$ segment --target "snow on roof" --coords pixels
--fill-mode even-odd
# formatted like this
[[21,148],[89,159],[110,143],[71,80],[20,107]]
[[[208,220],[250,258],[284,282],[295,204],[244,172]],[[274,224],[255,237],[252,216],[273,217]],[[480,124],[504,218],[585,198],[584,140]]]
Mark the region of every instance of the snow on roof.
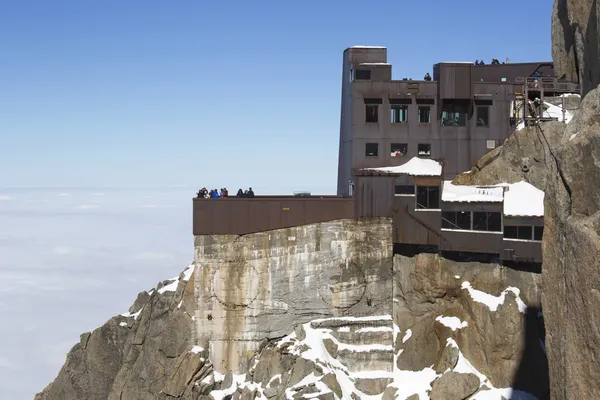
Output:
[[544,217],[544,192],[536,188],[532,185],[524,181],[508,185],[508,189],[504,195],[504,215],[511,216],[525,216]]
[[502,202],[504,189],[500,186],[496,187],[470,186],[464,185],[453,185],[450,180],[443,183],[442,196],[442,201],[447,202]]
[[434,160],[414,157],[404,164],[399,166],[372,168],[364,168],[363,170],[377,171],[381,172],[397,174],[404,174],[416,176],[441,176],[442,172],[442,167],[440,163]]
[[444,63],[453,64],[474,64],[473,62],[463,61],[442,61],[444,62],[440,62],[440,64],[446,64]]
[[378,62],[366,62],[364,63],[359,63],[359,66],[387,66],[391,65],[390,63]]
[[556,118],[562,122],[569,123],[573,116],[569,111],[565,110],[564,119],[563,118],[563,112],[562,107],[557,106],[547,102],[543,102],[545,110],[543,112],[543,117],[547,117]]
[[360,45],[357,45],[349,47],[352,48],[358,48],[375,49],[386,49],[386,47],[384,46],[376,46]]

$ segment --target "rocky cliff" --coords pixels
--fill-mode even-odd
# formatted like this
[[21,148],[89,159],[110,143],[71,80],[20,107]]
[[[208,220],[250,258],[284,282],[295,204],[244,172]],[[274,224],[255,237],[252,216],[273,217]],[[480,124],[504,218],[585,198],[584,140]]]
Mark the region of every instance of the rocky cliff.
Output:
[[597,0],[555,0],[552,18],[552,52],[555,68],[555,72],[559,78],[564,77],[569,81],[582,83],[583,93],[585,95],[600,84],[600,43],[600,33],[598,29],[600,22],[600,8]]
[[103,327],[82,336],[80,343],[74,346],[56,380],[37,396],[37,400],[105,399],[283,399],[287,398],[356,399],[430,398],[434,399],[493,398],[546,398],[548,382],[540,309],[540,276],[487,264],[453,262],[428,253],[409,258],[391,253],[390,221],[384,218],[367,221],[337,221],[238,237],[197,237],[195,262],[178,277],[159,284],[157,288],[140,294],[129,311],[108,321]]

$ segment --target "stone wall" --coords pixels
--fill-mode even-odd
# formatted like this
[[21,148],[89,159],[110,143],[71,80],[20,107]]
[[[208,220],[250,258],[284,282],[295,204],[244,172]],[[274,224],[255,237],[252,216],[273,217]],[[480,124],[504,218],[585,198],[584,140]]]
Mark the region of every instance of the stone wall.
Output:
[[392,222],[387,217],[365,221],[341,220],[242,236],[195,236],[196,331],[198,344],[210,346],[211,358],[216,370],[245,372],[248,368],[247,362],[264,339],[273,339],[285,336],[299,324],[323,317],[350,315],[357,316],[391,314],[392,300]]

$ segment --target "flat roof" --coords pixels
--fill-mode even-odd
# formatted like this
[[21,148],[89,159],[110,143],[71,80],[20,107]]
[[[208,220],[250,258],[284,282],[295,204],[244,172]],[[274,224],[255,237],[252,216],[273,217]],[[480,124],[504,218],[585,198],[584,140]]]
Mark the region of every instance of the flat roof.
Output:
[[471,186],[465,185],[455,185],[450,182],[452,181],[444,181],[442,191],[442,202],[495,202],[502,203],[503,201],[504,188],[500,186],[498,187]]
[[442,201],[450,203],[457,202],[503,203],[503,215],[511,217],[544,217],[544,192],[525,181],[521,181],[513,184],[503,183],[496,185],[485,186],[465,185],[455,185],[448,181],[444,181],[442,189]]
[[441,176],[442,172],[442,166],[440,162],[429,159],[423,159],[418,157],[414,157],[407,162],[399,166],[371,168],[363,168],[364,171],[373,171],[394,174],[402,174],[416,176]]
[[378,46],[360,45],[355,45],[348,48],[357,48],[374,49],[386,49],[386,47],[384,46]]

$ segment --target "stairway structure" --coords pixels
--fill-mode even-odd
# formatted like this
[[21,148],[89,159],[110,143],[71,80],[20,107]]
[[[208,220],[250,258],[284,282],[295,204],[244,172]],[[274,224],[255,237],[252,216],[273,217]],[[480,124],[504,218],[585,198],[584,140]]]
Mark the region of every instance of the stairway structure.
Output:
[[381,394],[393,380],[394,344],[394,332],[392,319],[390,315],[380,316],[331,318],[311,322],[311,328],[320,330],[329,337],[324,340],[327,350],[346,367],[358,390],[370,395]]

